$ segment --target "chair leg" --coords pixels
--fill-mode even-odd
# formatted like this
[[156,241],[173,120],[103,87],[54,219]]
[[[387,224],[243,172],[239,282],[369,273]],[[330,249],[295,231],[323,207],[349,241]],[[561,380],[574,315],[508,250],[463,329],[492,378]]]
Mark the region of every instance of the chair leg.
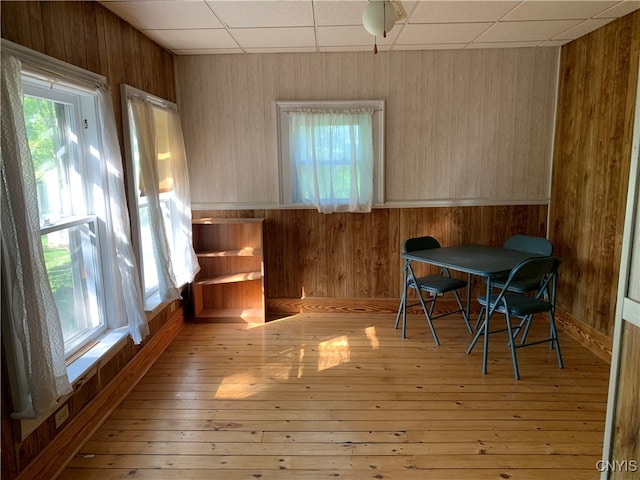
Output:
[[[476,328],[476,333],[466,352],[468,354],[470,354],[475,346],[481,335],[488,335],[488,325],[486,317],[481,323],[482,318],[482,314],[484,310],[484,307],[482,307],[481,315],[478,318],[478,322],[476,322],[481,324]],[[482,372],[485,373],[487,372]]]
[[524,330],[520,341],[521,344],[524,345],[532,322],[532,315],[531,315],[527,317],[526,316],[523,320],[522,324],[525,324]]
[[403,308],[405,304],[406,298],[406,292],[402,295],[398,310],[395,322],[394,329],[398,328],[400,318],[402,314]]
[[475,324],[474,329],[475,330],[477,331],[479,327],[482,322],[482,318],[484,311],[484,306],[481,306],[481,308]]
[[561,352],[555,324],[554,315],[553,311],[550,311],[549,314],[550,319],[552,343],[555,342],[556,351],[558,362],[559,368],[564,368]]
[[[505,316],[507,324],[507,329],[509,337],[509,345],[511,352],[513,366],[516,380],[520,379],[518,366],[516,353],[515,340],[513,331],[511,323],[511,318],[509,314],[508,309],[505,313]],[[520,329],[518,326],[515,333],[516,337]]]
[[454,295],[461,311],[467,328],[469,333],[472,335],[473,331],[470,324],[469,319],[468,313],[462,305],[461,300],[457,291],[454,290]]
[[439,346],[440,344],[438,337],[432,323],[431,316],[435,302],[435,297],[431,304],[429,309],[427,309],[423,296],[422,298],[422,292],[418,290],[417,292],[419,300],[425,314],[427,321],[429,327],[435,342],[436,346]]

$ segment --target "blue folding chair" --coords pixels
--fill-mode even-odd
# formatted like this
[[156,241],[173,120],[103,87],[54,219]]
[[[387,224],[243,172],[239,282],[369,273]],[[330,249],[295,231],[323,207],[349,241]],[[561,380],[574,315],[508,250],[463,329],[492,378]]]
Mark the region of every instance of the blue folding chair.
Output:
[[[421,305],[436,345],[441,345],[433,325],[433,320],[461,312],[469,333],[473,333],[469,322],[467,310],[463,307],[457,290],[467,287],[467,281],[451,277],[450,273],[447,268],[442,268],[440,273],[416,278],[409,263],[405,263],[406,287],[403,292],[394,327],[398,328],[400,318],[402,315],[402,337],[406,339],[406,308],[417,305]],[[439,242],[431,236],[408,238],[403,245],[403,253],[440,248]],[[433,313],[437,296],[447,292],[453,292],[459,308],[453,311],[445,312],[434,317]],[[406,305],[406,291],[410,288],[416,291],[419,302],[411,305]],[[430,293],[430,298],[424,299],[422,292]],[[430,303],[428,309],[426,303]]]
[[[559,368],[564,368],[555,323],[555,303],[557,270],[560,264],[560,259],[554,256],[529,258],[517,265],[510,273],[499,293],[491,295],[488,302],[485,297],[477,298],[480,304],[489,310],[489,320],[495,312],[504,314],[506,319],[506,328],[490,331],[486,318],[467,350],[467,354],[471,353],[477,341],[481,335],[487,335],[507,331],[509,338],[508,342],[511,352],[513,366],[516,380],[520,378],[516,353],[516,349],[548,342],[551,349],[555,347]],[[550,327],[550,333],[548,338],[526,343],[524,333],[520,344],[516,345],[515,339],[523,328],[528,329],[535,314],[548,312]],[[541,278],[536,295],[532,296],[512,290],[512,287],[531,278]],[[488,342],[485,337],[483,356],[483,371],[486,371]],[[513,317],[521,319],[520,323],[514,327],[511,322]]]
[[[512,236],[503,244],[503,248],[513,250],[544,256],[551,256],[553,252],[553,243],[546,238],[519,234]],[[510,291],[521,293],[530,293],[538,291],[542,279],[538,277],[522,278],[510,285]],[[507,276],[495,278],[492,282],[492,286],[497,289],[501,289],[507,280]],[[475,325],[476,331],[483,317],[484,309],[482,306]],[[523,334],[523,339],[526,334],[526,330]]]

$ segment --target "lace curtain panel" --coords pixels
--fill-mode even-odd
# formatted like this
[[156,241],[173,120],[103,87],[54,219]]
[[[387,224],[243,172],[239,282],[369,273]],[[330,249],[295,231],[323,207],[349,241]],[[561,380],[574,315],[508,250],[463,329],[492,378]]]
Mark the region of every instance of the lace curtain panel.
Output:
[[71,392],[66,370],[63,335],[56,305],[49,285],[40,233],[35,173],[28,143],[22,104],[21,63],[17,58],[2,53],[1,125],[2,145],[1,157],[2,165],[2,271],[4,288],[7,292],[10,314],[2,318],[3,341],[11,354],[12,371],[16,385],[12,393],[15,404],[14,418],[35,418],[38,413],[45,412],[54,406],[60,397]]
[[320,110],[301,110],[289,112],[290,154],[295,199],[303,203],[315,205],[321,213],[327,213],[343,211],[356,212],[371,212],[373,200],[373,180],[374,160],[373,137],[373,109],[368,109],[334,111]]
[[[14,418],[34,418],[51,410],[60,398],[71,392],[65,359],[65,346],[59,314],[51,289],[44,259],[39,218],[36,178],[28,142],[23,109],[22,74],[25,68],[18,57],[2,52],[2,151],[2,260],[3,290],[6,296],[8,315],[2,315],[3,338],[8,354],[9,373],[15,407]],[[110,280],[106,290],[111,310],[107,323],[109,328],[127,327],[132,339],[137,345],[150,333],[144,312],[137,265],[133,253],[124,185],[123,167],[117,135],[111,94],[107,85],[88,87],[84,82],[80,88],[95,99],[99,123],[101,127],[93,161],[100,162],[104,177],[97,182],[90,191],[103,193],[105,200],[95,213],[105,223],[107,252],[101,260]]]

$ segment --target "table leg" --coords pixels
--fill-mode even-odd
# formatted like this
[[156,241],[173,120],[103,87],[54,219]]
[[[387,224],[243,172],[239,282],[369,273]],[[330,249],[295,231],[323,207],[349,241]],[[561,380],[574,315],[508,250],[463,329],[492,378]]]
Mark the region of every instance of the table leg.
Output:
[[486,306],[484,310],[485,319],[478,328],[474,337],[467,350],[467,354],[470,354],[478,340],[480,335],[484,335],[483,342],[483,360],[482,373],[486,375],[487,369],[488,347],[489,323],[490,316],[493,312],[490,308],[490,298],[492,287],[490,277],[486,279]]
[[471,275],[472,274],[468,273],[467,288],[467,296],[466,309],[467,319],[470,319],[470,313],[471,293]]
[[483,362],[482,373],[487,374],[488,347],[489,327],[489,322],[491,313],[493,313],[490,307],[490,297],[492,288],[491,283],[491,277],[488,277],[486,283],[487,287],[486,294],[486,303],[487,307],[485,309],[485,319],[483,327],[484,332],[483,347]]

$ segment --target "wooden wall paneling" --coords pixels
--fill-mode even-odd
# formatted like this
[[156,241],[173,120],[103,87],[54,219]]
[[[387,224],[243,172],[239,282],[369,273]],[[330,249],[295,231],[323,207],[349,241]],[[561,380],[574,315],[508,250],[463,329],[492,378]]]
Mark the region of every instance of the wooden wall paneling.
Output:
[[[347,226],[347,213],[338,213],[340,214],[319,215],[320,223],[320,227],[319,232],[324,232],[324,257],[325,261],[318,259],[313,263],[316,271],[318,266],[323,265],[326,271],[325,281],[316,286],[316,294],[312,296],[335,298],[347,298],[347,274],[348,268],[353,264],[349,261],[346,236]],[[331,259],[342,259],[337,261]]]
[[83,34],[82,41],[85,51],[85,69],[102,74],[103,70],[101,62],[100,50],[101,46],[100,37],[100,33],[98,27],[97,14],[95,5],[87,2],[81,2],[82,9],[83,27]]
[[640,382],[638,382],[638,365],[640,365],[640,328],[625,322],[622,350],[625,354],[621,359],[619,384],[620,388],[617,396],[616,413],[616,433],[613,440],[612,451],[612,459],[620,462],[627,461],[635,461],[635,468],[621,468],[610,476],[613,480],[623,480],[636,478],[638,469],[640,469],[640,438],[638,434],[640,427],[640,405],[638,401],[640,397]]
[[122,59],[124,78],[128,78],[131,85],[142,90],[154,94],[149,91],[150,81],[142,79],[142,73],[143,63],[147,54],[141,50],[139,38],[139,32],[123,21],[119,33],[122,45]]
[[346,224],[344,232],[346,239],[346,255],[349,260],[347,268],[349,271],[349,275],[345,276],[346,290],[345,296],[352,297],[351,292],[355,292],[359,290],[364,296],[372,298],[371,293],[373,266],[375,262],[375,258],[371,255],[367,256],[366,253],[373,253],[375,238],[372,237],[371,224],[372,215],[350,214],[345,214]]
[[[382,98],[387,101],[385,186],[387,201],[414,201],[464,199],[536,200],[544,202],[548,197],[553,114],[558,51],[552,48],[473,51],[382,52],[376,56],[367,53],[281,54],[206,56],[178,57],[178,101],[183,121],[194,205],[208,205],[236,203],[271,204],[278,202],[276,183],[263,180],[277,178],[277,142],[273,104],[276,100]],[[262,123],[262,129],[251,128],[257,121]],[[518,182],[508,176],[517,173]]]
[[15,2],[3,2],[2,9],[2,14],[0,18],[2,29],[2,34],[4,38],[8,38],[15,42],[31,48],[32,43],[30,16],[28,10]]
[[[402,283],[402,261],[400,255],[402,243],[406,238],[422,235],[431,235],[437,238],[443,246],[474,242],[499,246],[510,236],[516,233],[543,235],[546,230],[547,207],[539,205],[526,206],[466,207],[449,207],[402,209],[376,209],[366,214],[349,214],[343,213],[327,215],[308,209],[241,211],[226,210],[194,211],[194,219],[209,216],[253,217],[258,216],[265,218],[265,259],[267,300],[300,299],[303,295],[310,299],[392,299],[392,304],[399,299]],[[416,274],[437,272],[436,268],[416,265]],[[473,283],[475,293],[482,282],[474,278]]]
[[550,215],[550,237],[563,261],[559,284],[558,307],[611,339],[614,319],[617,279],[628,177],[631,142],[631,133],[637,76],[637,52],[640,12],[635,12],[567,45],[562,49],[555,150]]
[[106,9],[98,8],[94,6],[96,27],[96,36],[95,40],[98,58],[96,60],[98,63],[100,70],[97,72],[109,78],[109,59],[107,43],[107,37],[106,18],[110,17],[110,12],[106,11]]
[[60,6],[60,2],[42,2],[41,6],[43,25],[45,53],[50,56],[67,61],[67,56],[65,50],[65,40],[62,29],[63,23],[63,12]]
[[465,134],[469,139],[469,145],[466,150],[463,170],[466,176],[464,183],[466,190],[459,195],[463,198],[478,198],[483,191],[478,183],[478,176],[471,175],[466,163],[479,164],[478,168],[482,169],[482,163],[486,131],[482,121],[483,112],[491,110],[487,108],[487,76],[485,70],[488,56],[484,51],[480,54],[472,55],[469,60],[468,77],[475,84],[474,88],[468,88],[467,107],[468,114],[466,118]]
[[[83,2],[66,2],[64,10],[60,9],[62,22],[57,27],[57,36],[62,36],[64,43],[65,61],[78,66],[87,70],[87,57],[84,15],[84,6]],[[88,43],[94,43],[94,40]]]

